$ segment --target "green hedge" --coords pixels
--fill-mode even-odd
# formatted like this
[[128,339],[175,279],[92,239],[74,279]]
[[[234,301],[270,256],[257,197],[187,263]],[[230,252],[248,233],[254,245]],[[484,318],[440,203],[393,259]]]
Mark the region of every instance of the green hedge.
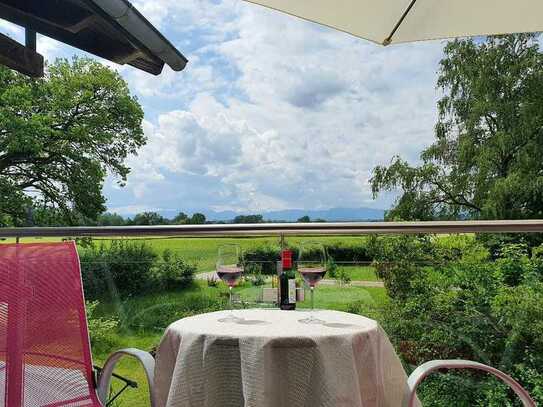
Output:
[[276,264],[280,259],[280,250],[277,246],[267,245],[263,245],[247,249],[243,254],[243,260],[246,266],[252,264],[252,263],[260,265],[262,274],[268,275],[272,275],[276,273]]
[[85,295],[88,300],[100,299],[115,300],[129,296],[135,296],[154,291],[167,290],[182,288],[191,285],[196,268],[183,260],[168,250],[159,255],[155,251],[148,243],[140,241],[113,240],[109,242],[103,242],[99,245],[91,245],[80,249],[80,258]]
[[[359,244],[345,243],[341,241],[330,243],[324,245],[328,256],[336,262],[369,262],[373,260],[373,247],[369,244]],[[245,264],[256,263],[261,264],[263,274],[271,275],[276,273],[276,262],[280,260],[280,250],[278,246],[268,244],[254,247],[247,249],[243,255]],[[298,255],[299,247],[294,245],[288,245],[293,252],[293,258],[296,259]]]

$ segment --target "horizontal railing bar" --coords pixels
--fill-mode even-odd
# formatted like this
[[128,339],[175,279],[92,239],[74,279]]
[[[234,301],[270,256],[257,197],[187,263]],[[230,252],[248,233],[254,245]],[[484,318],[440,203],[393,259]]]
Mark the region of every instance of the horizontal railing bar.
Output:
[[494,220],[472,221],[435,221],[413,222],[352,222],[330,223],[282,223],[182,225],[142,226],[55,227],[4,228],[0,228],[0,237],[89,237],[152,236],[247,236],[270,235],[353,235],[376,234],[422,234],[426,233],[437,234],[462,233],[526,233],[543,232],[543,220]]

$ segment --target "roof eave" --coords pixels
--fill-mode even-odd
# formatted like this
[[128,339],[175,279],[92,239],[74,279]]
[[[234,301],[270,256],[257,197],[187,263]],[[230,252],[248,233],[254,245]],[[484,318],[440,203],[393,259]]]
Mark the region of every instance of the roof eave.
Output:
[[130,37],[134,38],[153,54],[175,71],[182,71],[189,60],[181,53],[127,0],[84,0],[90,7],[107,15],[112,20]]

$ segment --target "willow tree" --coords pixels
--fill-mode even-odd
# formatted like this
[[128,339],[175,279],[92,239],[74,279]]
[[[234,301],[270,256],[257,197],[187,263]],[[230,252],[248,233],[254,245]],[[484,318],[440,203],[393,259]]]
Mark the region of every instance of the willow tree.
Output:
[[382,191],[400,190],[400,196],[387,216],[404,220],[455,219],[461,218],[498,219],[541,218],[543,213],[543,55],[539,50],[538,36],[525,34],[494,37],[478,40],[465,39],[452,41],[445,47],[439,70],[438,87],[444,95],[438,103],[439,118],[435,128],[435,142],[421,153],[421,165],[412,166],[400,157],[394,157],[389,166],[375,167],[371,184],[375,197]]
[[49,209],[67,223],[74,222],[74,217],[95,218],[105,210],[105,199],[102,193],[103,184],[107,173],[116,176],[120,184],[124,183],[129,170],[125,163],[126,158],[146,143],[142,128],[143,112],[135,97],[131,95],[126,82],[114,71],[90,59],[75,59],[71,61],[59,60],[48,67],[45,77],[41,79],[32,79],[0,66],[0,224],[20,225],[26,221],[32,208]]

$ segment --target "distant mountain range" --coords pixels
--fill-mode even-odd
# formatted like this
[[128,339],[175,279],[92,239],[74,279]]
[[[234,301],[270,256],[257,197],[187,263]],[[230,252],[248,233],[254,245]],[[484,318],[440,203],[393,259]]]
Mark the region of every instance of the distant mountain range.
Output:
[[[241,215],[259,214],[263,215],[264,220],[274,221],[295,222],[300,218],[307,215],[313,220],[318,219],[322,219],[329,222],[338,221],[374,221],[383,220],[384,216],[384,210],[368,208],[331,208],[324,210],[314,210],[292,209],[256,213],[228,211],[200,211],[206,216],[207,220],[214,221],[232,221],[236,216]],[[176,216],[178,212],[174,211],[160,211],[160,214],[168,218],[172,218]]]

